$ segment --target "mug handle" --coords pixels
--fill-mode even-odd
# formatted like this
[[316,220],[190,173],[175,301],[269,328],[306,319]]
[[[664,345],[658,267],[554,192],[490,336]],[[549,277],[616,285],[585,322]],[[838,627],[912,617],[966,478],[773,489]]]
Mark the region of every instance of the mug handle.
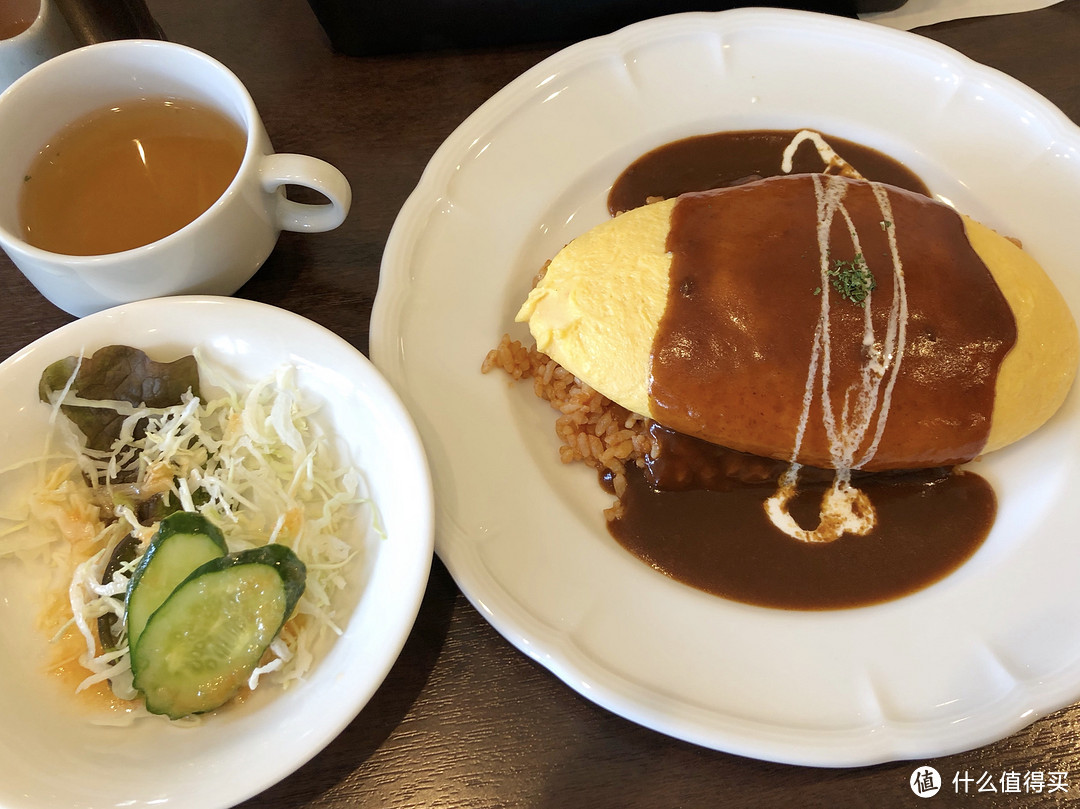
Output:
[[276,193],[283,185],[296,185],[312,189],[324,195],[330,202],[323,204],[299,203],[282,197],[278,202],[276,214],[278,227],[283,230],[305,232],[322,232],[331,230],[341,225],[348,213],[351,203],[351,188],[347,180],[339,170],[327,162],[307,155],[274,153],[264,157],[260,170],[260,178],[263,189],[269,193]]

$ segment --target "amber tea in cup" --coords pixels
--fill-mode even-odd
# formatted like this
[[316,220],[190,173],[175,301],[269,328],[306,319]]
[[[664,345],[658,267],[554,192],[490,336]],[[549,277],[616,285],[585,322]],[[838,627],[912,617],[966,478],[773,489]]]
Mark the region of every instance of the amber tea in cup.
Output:
[[[336,167],[311,155],[275,152],[251,95],[229,68],[193,48],[165,41],[127,39],[98,43],[63,53],[25,73],[0,94],[0,248],[44,296],[66,312],[81,316],[127,302],[166,295],[230,295],[240,289],[270,256],[282,231],[320,233],[341,226],[352,204],[350,183]],[[287,187],[307,188],[322,199],[304,202],[288,198]]]
[[0,0],[0,40],[7,39],[19,35],[28,29],[38,16],[41,4],[40,0]]
[[84,256],[115,253],[146,245],[181,229],[207,210],[227,190],[243,159],[247,134],[232,120],[211,107],[186,100],[160,97],[135,99],[97,110],[67,125],[41,150],[27,171],[20,194],[19,211],[24,240],[31,245],[55,253]]

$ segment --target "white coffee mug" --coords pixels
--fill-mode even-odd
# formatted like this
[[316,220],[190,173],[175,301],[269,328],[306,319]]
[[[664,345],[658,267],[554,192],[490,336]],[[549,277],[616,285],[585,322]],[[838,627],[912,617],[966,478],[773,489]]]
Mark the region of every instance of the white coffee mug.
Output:
[[53,57],[76,47],[77,43],[65,19],[51,0],[41,0],[36,17],[25,30],[13,36],[0,40],[0,92],[29,70]]
[[[351,202],[350,185],[338,169],[312,156],[275,153],[252,99],[238,78],[219,62],[189,47],[161,41],[123,40],[91,45],[57,56],[22,76],[0,98],[0,247],[46,298],[72,315],[81,316],[122,303],[174,294],[232,294],[244,284],[270,255],[282,230],[318,232],[334,229],[346,218]],[[233,180],[221,197],[190,224],[148,245],[107,255],[74,256],[52,253],[30,245],[22,237],[18,207],[20,190],[27,168],[49,139],[71,122],[114,103],[164,95],[212,107],[237,123],[246,134],[245,155]],[[304,204],[286,199],[285,185],[304,186],[318,191],[329,201],[324,204]]]

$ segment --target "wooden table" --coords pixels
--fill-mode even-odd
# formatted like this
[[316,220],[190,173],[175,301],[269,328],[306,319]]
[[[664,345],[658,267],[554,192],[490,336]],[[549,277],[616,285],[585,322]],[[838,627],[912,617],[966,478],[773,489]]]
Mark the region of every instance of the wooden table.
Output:
[[[591,704],[505,642],[470,605],[437,559],[417,622],[400,658],[368,706],[324,752],[277,785],[243,805],[263,809],[294,807],[591,807],[884,807],[921,805],[907,785],[915,764],[929,763],[945,775],[970,774],[969,795],[956,795],[950,782],[929,804],[979,807],[1060,806],[1080,803],[1080,705],[1060,711],[1005,740],[978,750],[925,762],[903,762],[849,770],[812,769],[760,762],[696,747],[647,730]],[[358,58],[335,54],[305,0],[231,0],[215,4],[150,0],[150,8],[170,39],[201,49],[233,68],[253,94],[277,150],[310,153],[340,166],[355,188],[352,213],[341,229],[318,237],[284,234],[274,255],[239,295],[289,309],[333,329],[365,353],[382,249],[396,214],[439,144],[463,119],[506,83],[559,48],[554,45]],[[1023,80],[1080,122],[1080,0],[1069,0],[1046,10],[942,24],[920,32]],[[72,319],[47,303],[0,254],[4,293],[0,306],[0,356],[5,356]],[[1003,794],[1000,780],[1006,772],[1066,772],[1067,792]],[[998,793],[977,792],[983,773],[995,779]]]

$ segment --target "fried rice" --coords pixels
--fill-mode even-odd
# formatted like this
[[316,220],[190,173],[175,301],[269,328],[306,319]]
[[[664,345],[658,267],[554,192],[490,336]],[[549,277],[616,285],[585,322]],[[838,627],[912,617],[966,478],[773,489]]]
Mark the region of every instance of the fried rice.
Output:
[[[620,499],[627,488],[627,468],[644,467],[647,456],[656,457],[658,449],[648,430],[649,419],[626,409],[596,391],[533,346],[528,347],[504,334],[497,347],[488,352],[481,369],[484,374],[498,368],[517,380],[532,380],[535,394],[548,402],[560,413],[555,422],[555,431],[560,441],[559,456],[563,463],[584,462],[595,469]],[[621,514],[621,505],[618,499],[605,513],[608,519],[617,519]]]

